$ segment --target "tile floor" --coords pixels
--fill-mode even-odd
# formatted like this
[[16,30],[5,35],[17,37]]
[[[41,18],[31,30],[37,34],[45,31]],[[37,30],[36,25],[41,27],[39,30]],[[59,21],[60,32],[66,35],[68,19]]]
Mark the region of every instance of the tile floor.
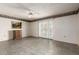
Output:
[[79,55],[79,47],[75,45],[67,43],[60,42],[53,40],[38,38],[34,38],[30,37],[28,38],[24,38],[21,40],[12,40],[0,42],[0,55]]

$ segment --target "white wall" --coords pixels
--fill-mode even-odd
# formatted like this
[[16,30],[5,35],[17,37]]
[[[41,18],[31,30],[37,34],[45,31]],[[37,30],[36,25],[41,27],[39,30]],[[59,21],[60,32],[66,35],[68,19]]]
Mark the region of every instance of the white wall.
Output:
[[33,36],[37,36],[38,38],[39,34],[39,22],[31,22],[30,25],[30,32],[29,30],[30,34],[28,35]]
[[28,22],[23,22],[22,20],[22,37],[27,37],[28,36],[29,24]]
[[[53,28],[52,31],[53,31],[53,35],[51,35],[51,38],[50,35],[47,37],[58,41],[68,42],[68,43],[78,44],[78,38],[79,37],[77,33],[78,33],[77,24],[78,24],[78,19],[77,19],[78,18],[77,15],[71,15],[71,16],[59,17],[59,18],[56,18],[54,19],[52,18],[52,19],[47,19],[53,23],[52,27],[53,26]],[[39,34],[39,30],[38,29],[40,29],[38,27],[39,26],[39,21],[38,22],[34,22],[32,23],[32,32],[31,33],[32,33],[32,36],[39,36],[38,34]],[[40,22],[43,22],[43,21],[40,21]],[[46,21],[46,20],[43,20]],[[38,29],[37,28],[38,28]],[[52,33],[52,32],[51,32]]]
[[[9,37],[9,32],[11,29],[11,21],[19,21],[17,20],[9,19],[5,18],[1,18],[0,16],[0,41],[3,41],[11,39]],[[28,31],[27,32],[28,29],[28,23],[27,22],[23,22],[22,20],[22,37],[29,36],[27,35]]]
[[78,12],[77,19],[77,27],[76,25],[77,29],[77,39],[78,37],[77,43],[79,46],[79,14]]
[[78,41],[77,34],[77,15],[71,15],[73,16],[69,16],[57,18],[54,20],[54,40],[56,40],[66,42],[77,44],[77,39]]
[[0,19],[0,41],[8,40],[8,29],[10,29],[11,25],[9,19],[1,18]]
[[28,36],[33,36],[33,32],[34,30],[33,26],[36,26],[31,22],[29,22],[28,34]]

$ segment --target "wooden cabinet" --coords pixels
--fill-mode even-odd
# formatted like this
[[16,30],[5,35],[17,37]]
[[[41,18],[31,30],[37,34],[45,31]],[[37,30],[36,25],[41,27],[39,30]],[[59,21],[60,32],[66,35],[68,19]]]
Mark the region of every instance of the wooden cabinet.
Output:
[[13,40],[17,40],[22,39],[22,31],[20,30],[13,30]]

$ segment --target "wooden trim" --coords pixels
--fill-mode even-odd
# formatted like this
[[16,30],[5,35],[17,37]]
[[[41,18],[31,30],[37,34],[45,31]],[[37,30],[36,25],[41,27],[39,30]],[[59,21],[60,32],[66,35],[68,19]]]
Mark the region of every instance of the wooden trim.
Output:
[[22,18],[14,17],[7,15],[0,14],[0,17],[2,17],[10,19],[18,20],[27,22],[31,22],[29,20],[23,19]]
[[79,14],[79,7],[77,11]]
[[37,19],[30,21],[31,22],[39,21],[51,18],[55,18],[67,16],[72,15],[78,14],[79,10],[78,8],[77,10],[64,13],[56,15],[54,15],[50,16]]
[[37,19],[33,20],[29,20],[16,17],[14,17],[7,15],[0,14],[0,17],[2,17],[10,19],[19,20],[27,22],[32,22],[39,21],[51,18],[55,18],[67,16],[72,15],[78,14],[79,10],[79,7],[77,10],[64,13],[56,15],[52,15],[50,16]]

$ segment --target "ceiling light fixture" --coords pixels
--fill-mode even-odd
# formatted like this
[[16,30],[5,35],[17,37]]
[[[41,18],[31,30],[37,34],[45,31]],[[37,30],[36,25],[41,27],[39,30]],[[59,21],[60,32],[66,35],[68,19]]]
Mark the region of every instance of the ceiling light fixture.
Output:
[[33,13],[31,12],[29,12],[29,15],[33,15]]
[[33,18],[33,15],[35,15],[31,12],[29,12],[28,15],[29,18]]

